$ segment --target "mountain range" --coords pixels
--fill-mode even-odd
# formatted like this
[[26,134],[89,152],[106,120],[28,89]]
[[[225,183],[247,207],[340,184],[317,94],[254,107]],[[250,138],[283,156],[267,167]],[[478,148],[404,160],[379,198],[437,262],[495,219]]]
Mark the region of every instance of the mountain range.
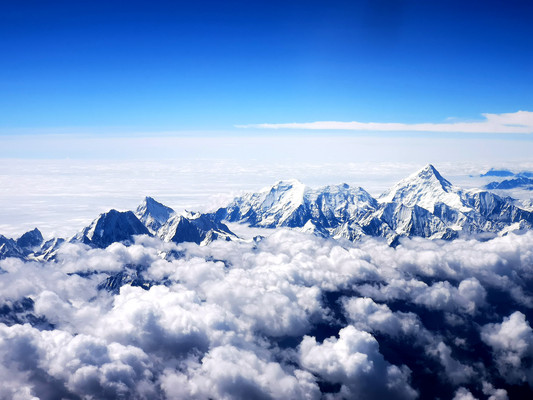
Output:
[[533,172],[528,171],[524,171],[516,173],[512,172],[508,170],[499,170],[491,169],[485,173],[480,175],[482,177],[509,178],[493,181],[489,183],[484,186],[485,189],[494,190],[507,190],[514,189],[518,188],[528,190],[533,190]]
[[115,242],[131,243],[135,235],[145,235],[158,237],[165,241],[178,243],[189,242],[205,245],[217,239],[228,240],[243,240],[230,230],[224,222],[236,222],[259,228],[292,228],[303,232],[337,240],[357,241],[367,236],[384,238],[390,245],[396,246],[402,237],[419,237],[449,240],[460,237],[472,236],[483,238],[531,229],[533,225],[533,211],[521,207],[513,198],[500,196],[484,189],[466,190],[454,186],[430,164],[399,182],[376,199],[360,187],[353,187],[346,184],[334,185],[313,189],[296,180],[281,181],[256,193],[249,193],[236,198],[228,204],[211,213],[185,212],[181,214],[147,196],[135,211],[123,211],[112,210],[102,214],[89,225],[68,240],[57,238],[44,242],[41,232],[37,228],[14,240],[0,235],[0,258],[14,257],[38,260],[51,260],[64,242],[83,243],[92,247],[104,248]]

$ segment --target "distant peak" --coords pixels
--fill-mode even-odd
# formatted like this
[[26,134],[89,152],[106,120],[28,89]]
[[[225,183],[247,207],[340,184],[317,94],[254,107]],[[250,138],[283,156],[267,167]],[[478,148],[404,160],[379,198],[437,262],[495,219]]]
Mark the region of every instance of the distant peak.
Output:
[[144,199],[143,203],[139,206],[137,210],[142,213],[145,211],[152,211],[150,212],[164,210],[169,213],[173,212],[173,210],[169,207],[168,207],[154,199],[153,197],[147,196]]
[[33,247],[39,245],[43,242],[43,238],[41,233],[38,228],[34,228],[34,229],[29,231],[25,233],[16,240],[17,244],[21,247],[23,248],[28,247]]
[[422,176],[431,176],[442,177],[436,168],[431,164],[427,164],[427,165],[422,168],[422,169],[418,171],[417,175]]
[[278,181],[271,186],[263,188],[260,192],[269,193],[278,193],[298,191],[302,191],[305,189],[305,185],[297,179],[288,179],[286,180],[282,180]]
[[446,180],[432,164],[428,164],[410,177],[413,178],[420,178],[424,180],[433,180],[435,179],[440,182],[442,186],[446,187],[450,187],[453,185],[447,180]]
[[498,177],[511,177],[516,175],[512,172],[506,169],[498,169],[492,168],[485,173],[480,175],[480,177],[493,177],[491,176]]
[[185,209],[181,214],[182,217],[189,219],[196,219],[201,217],[203,215],[199,212],[198,212],[187,210]]
[[277,182],[272,186],[278,188],[288,188],[296,186],[303,186],[303,183],[296,179],[288,179],[286,180],[281,180]]
[[146,196],[144,200],[144,203],[148,205],[157,205],[161,204],[152,197],[148,196]]
[[440,176],[440,174],[435,167],[431,164],[428,164],[422,168],[423,169],[419,170],[417,174],[420,175],[426,174],[431,175],[436,175]]

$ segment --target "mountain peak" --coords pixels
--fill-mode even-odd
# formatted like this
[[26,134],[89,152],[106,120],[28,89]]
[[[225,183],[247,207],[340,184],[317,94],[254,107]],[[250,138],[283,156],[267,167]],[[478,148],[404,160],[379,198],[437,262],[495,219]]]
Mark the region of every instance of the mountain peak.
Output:
[[157,205],[162,204],[158,202],[153,198],[149,196],[146,196],[144,199],[143,203],[147,205]]
[[273,192],[295,190],[301,189],[302,190],[306,187],[303,183],[296,179],[289,179],[287,180],[280,180],[270,187],[266,189],[266,191],[271,192]]
[[420,170],[419,169],[419,173],[422,172],[426,172],[436,174],[438,174],[438,172],[434,166],[432,164],[428,163]]
[[157,201],[153,198],[149,196],[146,196],[143,201],[139,206],[137,209],[145,208],[148,210],[159,210],[163,209],[167,210],[171,210],[174,211],[169,207],[168,207]]
[[216,221],[204,214],[187,211],[181,214],[177,214],[170,218],[164,226],[159,230],[158,235],[165,241],[178,243],[187,242],[193,242],[199,244],[207,244],[218,238],[228,240],[237,239],[237,236],[223,223]]
[[115,242],[131,241],[133,235],[149,234],[148,230],[131,211],[121,212],[113,209],[101,215],[88,226],[71,239],[71,242],[80,242],[97,247],[104,248]]
[[34,229],[25,233],[20,237],[16,241],[17,245],[23,249],[28,251],[36,247],[40,246],[43,242],[43,237],[41,233],[38,228],[34,228]]
[[442,187],[446,190],[452,187],[452,185],[449,181],[442,177],[438,170],[431,164],[427,164],[427,165],[406,179],[417,178],[427,182],[435,181],[439,182]]
[[463,204],[460,191],[452,186],[453,185],[441,175],[433,165],[427,164],[426,166],[399,182],[386,192],[380,196],[379,201],[383,203],[388,202],[400,203],[410,207],[417,205],[433,213],[435,204],[439,202],[447,205],[453,208],[466,211],[467,207]]
[[149,196],[146,196],[143,202],[138,207],[135,212],[135,214],[144,225],[149,229],[151,233],[156,233],[160,229],[163,224],[169,220],[169,218],[175,214],[174,210],[171,208],[166,206]]

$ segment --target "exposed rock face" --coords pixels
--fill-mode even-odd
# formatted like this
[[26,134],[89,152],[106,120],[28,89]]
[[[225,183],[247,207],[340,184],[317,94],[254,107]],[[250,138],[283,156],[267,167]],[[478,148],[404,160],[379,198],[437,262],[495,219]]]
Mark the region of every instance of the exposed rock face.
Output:
[[15,257],[19,258],[24,256],[24,252],[17,244],[15,240],[6,237],[0,234],[0,259],[11,257]]
[[43,243],[43,237],[40,231],[36,228],[32,230],[25,233],[20,237],[16,241],[17,245],[26,253],[30,253],[38,250]]
[[128,242],[132,241],[134,235],[150,234],[149,230],[139,220],[132,211],[121,212],[114,210],[110,210],[109,212],[101,214],[98,218],[71,239],[71,242],[79,242],[90,245],[95,247],[104,248],[115,242]]
[[218,221],[212,219],[206,215],[198,213],[189,213],[185,215],[177,215],[171,218],[159,231],[159,235],[163,240],[177,243],[188,242],[192,242],[205,245],[217,239],[230,240],[234,240],[238,238],[226,225]]

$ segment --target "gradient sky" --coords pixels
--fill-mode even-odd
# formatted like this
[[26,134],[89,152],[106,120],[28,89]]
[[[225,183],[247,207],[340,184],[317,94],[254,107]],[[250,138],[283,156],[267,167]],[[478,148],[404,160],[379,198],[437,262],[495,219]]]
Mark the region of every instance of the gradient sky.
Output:
[[1,2],[0,11],[0,126],[1,134],[71,132],[112,133],[184,131],[236,132],[235,125],[322,121],[346,121],[414,123],[480,119],[482,113],[513,113],[519,110],[533,111],[533,1],[378,0],[356,1],[91,1],[22,1]]

